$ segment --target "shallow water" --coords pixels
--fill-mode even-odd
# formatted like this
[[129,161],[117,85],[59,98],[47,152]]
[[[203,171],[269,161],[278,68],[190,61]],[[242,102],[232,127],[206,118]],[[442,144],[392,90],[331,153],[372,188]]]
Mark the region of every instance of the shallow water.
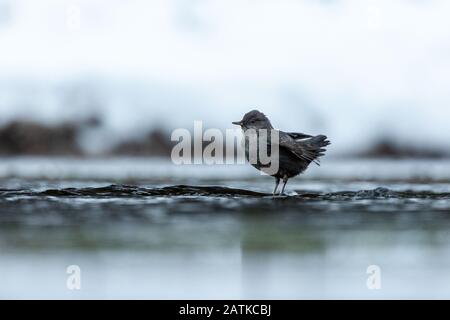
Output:
[[[82,160],[24,158],[20,159],[3,159],[0,166],[0,298],[327,298],[450,298],[450,171],[448,161],[354,161],[332,160],[289,182],[286,196],[270,196],[273,180],[245,166],[207,166],[175,167],[162,160],[134,159]],[[71,291],[66,288],[66,268],[70,265],[79,265],[82,273],[82,290]],[[381,270],[381,290],[369,290],[366,285],[368,265],[378,265]]]

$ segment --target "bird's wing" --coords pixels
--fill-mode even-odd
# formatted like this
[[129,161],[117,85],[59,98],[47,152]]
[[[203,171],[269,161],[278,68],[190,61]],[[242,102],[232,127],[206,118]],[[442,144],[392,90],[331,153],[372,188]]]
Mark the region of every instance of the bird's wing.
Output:
[[294,139],[291,135],[293,133],[286,133],[282,131],[279,131],[279,146],[288,150],[300,159],[305,161],[317,163],[315,164],[320,165],[319,159],[318,158],[323,155],[325,151],[324,147],[330,144],[326,136],[322,135],[315,136],[307,139],[302,140],[298,140]]
[[294,139],[295,140],[299,140],[308,138],[312,138],[312,136],[307,134],[294,132],[287,132],[289,133],[285,133]]

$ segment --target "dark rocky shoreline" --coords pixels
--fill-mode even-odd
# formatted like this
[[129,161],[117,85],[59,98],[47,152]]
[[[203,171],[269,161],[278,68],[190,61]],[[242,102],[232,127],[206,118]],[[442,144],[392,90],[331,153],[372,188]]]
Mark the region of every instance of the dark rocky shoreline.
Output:
[[[16,120],[5,124],[0,130],[0,156],[92,156],[80,143],[80,137],[87,130],[94,128],[100,128],[102,124],[100,119],[93,118],[79,122],[65,122],[54,125],[48,125],[32,121]],[[170,132],[159,128],[155,128],[145,132],[137,138],[129,138],[118,142],[100,155],[107,156],[146,156],[169,157],[175,142],[170,141]],[[358,158],[379,158],[402,159],[408,158],[423,159],[438,159],[445,158],[450,156],[449,150],[432,148],[420,148],[416,146],[398,143],[383,138],[378,140],[365,150],[352,156]],[[204,143],[203,148],[208,144]]]

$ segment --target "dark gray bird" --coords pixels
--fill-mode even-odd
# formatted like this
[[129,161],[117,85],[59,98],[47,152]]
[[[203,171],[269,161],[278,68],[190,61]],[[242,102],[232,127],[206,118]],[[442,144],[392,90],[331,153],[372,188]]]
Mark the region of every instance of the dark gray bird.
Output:
[[[252,110],[244,115],[243,120],[231,123],[241,126],[243,132],[256,132],[258,141],[261,139],[267,139],[267,154],[271,157],[271,142],[273,145],[278,144],[278,164],[279,162],[278,171],[274,174],[270,173],[276,180],[275,187],[273,193],[275,195],[281,179],[284,183],[280,194],[283,194],[288,179],[292,178],[305,171],[311,162],[313,162],[319,165],[319,157],[323,156],[326,150],[325,147],[330,144],[326,136],[322,135],[313,136],[301,133],[285,132],[278,130],[279,137],[279,141],[271,141],[270,131],[274,129],[269,120],[264,114],[257,110]],[[256,163],[251,163],[255,168],[262,171],[270,165],[261,163],[258,155]],[[248,136],[246,133],[244,142],[245,144],[245,154],[248,161],[249,159],[249,143]],[[260,129],[267,129],[267,136],[260,135]],[[253,129],[249,131],[246,130]]]

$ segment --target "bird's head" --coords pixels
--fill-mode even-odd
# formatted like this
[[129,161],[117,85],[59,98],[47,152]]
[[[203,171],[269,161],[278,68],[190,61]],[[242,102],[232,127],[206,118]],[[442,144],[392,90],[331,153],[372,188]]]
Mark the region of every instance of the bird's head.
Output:
[[268,118],[261,112],[257,110],[252,110],[244,115],[243,119],[240,121],[232,122],[233,124],[241,126],[241,127],[244,131],[248,129],[265,129],[269,130],[273,128]]

